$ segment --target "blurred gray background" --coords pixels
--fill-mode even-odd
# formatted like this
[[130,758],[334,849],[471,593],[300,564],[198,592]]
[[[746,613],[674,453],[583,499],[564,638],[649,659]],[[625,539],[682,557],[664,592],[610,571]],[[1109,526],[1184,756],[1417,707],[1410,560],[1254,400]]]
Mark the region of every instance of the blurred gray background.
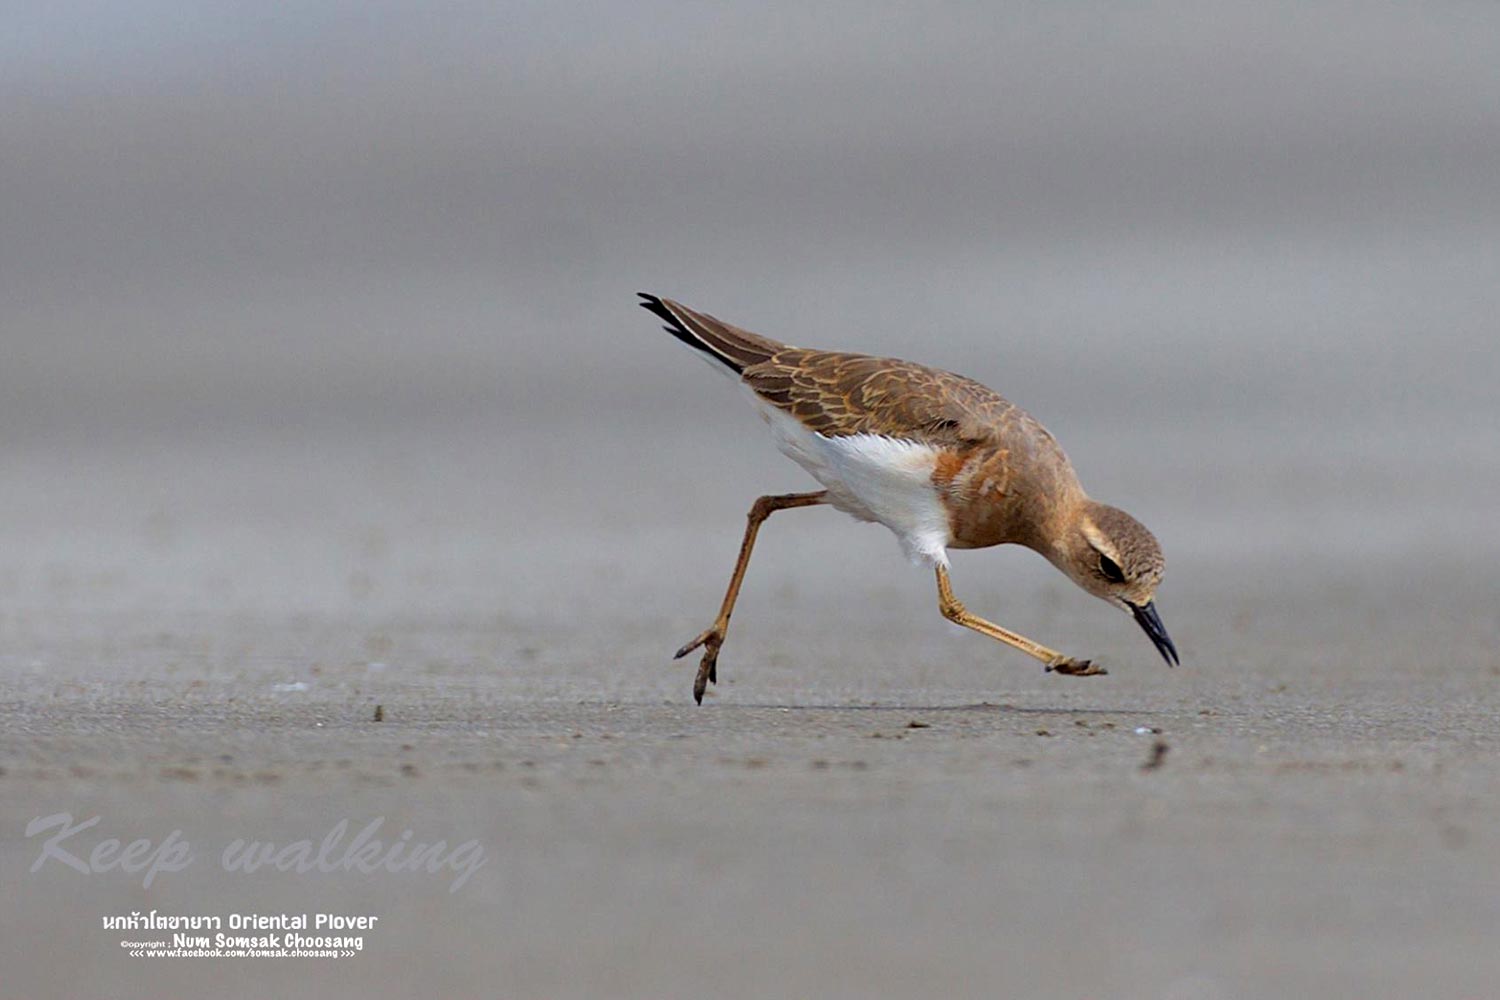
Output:
[[[1174,557],[1226,544],[1403,555],[1425,545],[1492,552],[1497,403],[1494,317],[1500,304],[1500,12],[1475,3],[1384,7],[1297,4],[889,6],[469,4],[145,4],[19,5],[0,40],[0,121],[3,125],[0,406],[8,524],[68,513],[117,490],[111,516],[216,517],[182,492],[266,460],[256,473],[284,474],[256,514],[315,491],[308,474],[403,441],[416,454],[457,460],[459,504],[488,504],[496,534],[525,535],[579,530],[573,502],[593,528],[640,527],[665,505],[709,503],[708,482],[735,481],[734,521],[756,490],[798,486],[803,475],[764,445],[735,395],[699,369],[632,304],[636,289],[659,291],[790,342],[894,354],[970,373],[1027,406],[1061,436],[1090,487],[1158,527]],[[355,494],[421,489],[431,468],[371,471]]]
[[[1500,478],[1500,7],[1471,3],[919,4],[165,3],[4,4],[0,32],[0,696],[7,870],[30,861],[23,820],[60,805],[138,824],[205,822],[208,842],[268,824],[417,808],[489,843],[495,865],[467,904],[378,885],[360,902],[403,929],[340,979],[277,971],[279,990],[384,992],[403,969],[435,989],[550,996],[725,991],[721,967],[750,995],[796,983],[816,995],[968,991],[1000,974],[1118,996],[1324,995],[1492,983],[1496,836],[1497,531]],[[764,531],[712,701],[691,712],[691,667],[667,659],[715,610],[751,499],[812,482],[776,453],[741,399],[633,305],[649,289],[788,342],[901,356],[975,376],[1027,408],[1058,434],[1090,491],[1151,525],[1169,557],[1159,604],[1186,662],[1167,672],[1139,632],[1024,551],[957,554],[955,584],[972,609],[1113,670],[1095,686],[1070,686],[940,621],[929,575],[908,568],[888,534],[824,511],[782,514]],[[29,881],[0,928],[26,959],[66,948],[77,995],[117,981],[125,962],[80,929],[113,909],[323,906],[345,889],[182,881],[150,898],[63,874]],[[1072,711],[1111,711],[1119,734],[1165,724],[1175,763],[1141,799],[1138,742],[1088,742]],[[267,969],[131,965],[131,989],[264,987]],[[965,706],[926,757],[864,738],[943,705]],[[1116,929],[1085,956],[1058,944],[1090,917]],[[353,748],[374,777],[333,781],[318,767]],[[236,762],[193,786],[180,779],[228,745]],[[9,989],[57,984],[50,958]],[[807,776],[841,755],[871,767]],[[284,783],[245,799],[247,774]]]

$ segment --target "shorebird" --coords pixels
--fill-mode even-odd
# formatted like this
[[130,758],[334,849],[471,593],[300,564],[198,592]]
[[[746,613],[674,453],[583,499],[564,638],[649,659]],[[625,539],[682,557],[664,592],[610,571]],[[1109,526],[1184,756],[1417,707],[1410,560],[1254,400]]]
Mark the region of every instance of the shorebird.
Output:
[[949,620],[1013,647],[1041,661],[1047,671],[1080,677],[1108,673],[1091,661],[1072,658],[971,613],[952,593],[947,550],[1018,544],[1036,550],[1082,589],[1131,614],[1169,665],[1181,661],[1153,602],[1165,565],[1157,539],[1132,516],[1088,497],[1058,442],[1038,421],[991,389],[966,377],[903,360],[795,347],[746,331],[668,299],[641,292],[641,305],[665,321],[666,331],[707,358],[719,372],[737,380],[771,431],[779,449],[824,486],[820,491],[761,496],[754,502],[727,592],[714,623],[676,652],[675,659],[704,648],[692,693],[700,705],[708,682],[717,683],[717,660],[761,524],[775,511],[827,504],[860,520],[882,523],[896,535],[910,560],[935,570],[940,612]]

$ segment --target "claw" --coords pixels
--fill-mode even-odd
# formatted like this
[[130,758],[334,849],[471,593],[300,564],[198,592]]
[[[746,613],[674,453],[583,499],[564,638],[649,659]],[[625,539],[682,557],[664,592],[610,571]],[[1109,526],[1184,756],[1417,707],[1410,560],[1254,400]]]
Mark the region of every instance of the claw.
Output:
[[1064,657],[1047,664],[1044,669],[1048,672],[1056,672],[1063,675],[1072,676],[1101,676],[1109,674],[1106,669],[1088,660],[1080,660]]
[[679,659],[700,647],[706,647],[694,682],[693,692],[696,703],[701,704],[708,683],[717,683],[716,669],[717,653],[723,641],[724,630],[717,625],[710,628],[679,649],[673,659]]
[[706,630],[680,648],[674,655],[673,659],[680,659],[699,647],[716,640],[715,647],[722,642],[723,632],[717,625]]
[[716,666],[717,648],[711,645],[705,653],[695,677],[693,691],[696,703],[701,705],[708,681],[717,684],[716,675]]

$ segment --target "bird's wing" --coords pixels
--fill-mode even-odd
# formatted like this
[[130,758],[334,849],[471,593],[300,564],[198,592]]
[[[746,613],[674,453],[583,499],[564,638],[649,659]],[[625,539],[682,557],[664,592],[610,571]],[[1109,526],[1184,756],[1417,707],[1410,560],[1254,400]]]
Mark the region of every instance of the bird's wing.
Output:
[[829,437],[868,434],[959,446],[992,440],[1011,420],[1026,419],[1024,412],[994,391],[963,376],[901,360],[856,354],[785,348],[764,361],[745,367],[741,379],[763,400],[795,417],[806,429]]

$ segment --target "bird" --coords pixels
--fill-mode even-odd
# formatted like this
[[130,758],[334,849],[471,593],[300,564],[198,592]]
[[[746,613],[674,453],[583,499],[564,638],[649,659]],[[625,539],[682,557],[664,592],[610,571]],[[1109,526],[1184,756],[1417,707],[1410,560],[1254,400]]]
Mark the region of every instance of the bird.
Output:
[[713,624],[676,651],[675,660],[703,648],[692,694],[700,706],[708,683],[717,684],[717,661],[760,527],[774,512],[826,504],[861,521],[881,523],[895,534],[908,559],[935,572],[939,610],[946,619],[1026,653],[1060,676],[1097,676],[1109,672],[1092,660],[1072,658],[970,612],[953,592],[948,551],[1017,543],[1039,553],[1083,590],[1132,615],[1170,667],[1181,661],[1154,602],[1164,571],[1164,556],[1154,535],[1128,513],[1088,497],[1061,446],[1040,422],[993,390],[965,376],[899,359],[796,347],[747,331],[667,298],[642,291],[640,305],[664,321],[664,329],[737,382],[770,431],[778,449],[808,472],[823,488],[812,492],[764,495],[754,501],[725,597]]

